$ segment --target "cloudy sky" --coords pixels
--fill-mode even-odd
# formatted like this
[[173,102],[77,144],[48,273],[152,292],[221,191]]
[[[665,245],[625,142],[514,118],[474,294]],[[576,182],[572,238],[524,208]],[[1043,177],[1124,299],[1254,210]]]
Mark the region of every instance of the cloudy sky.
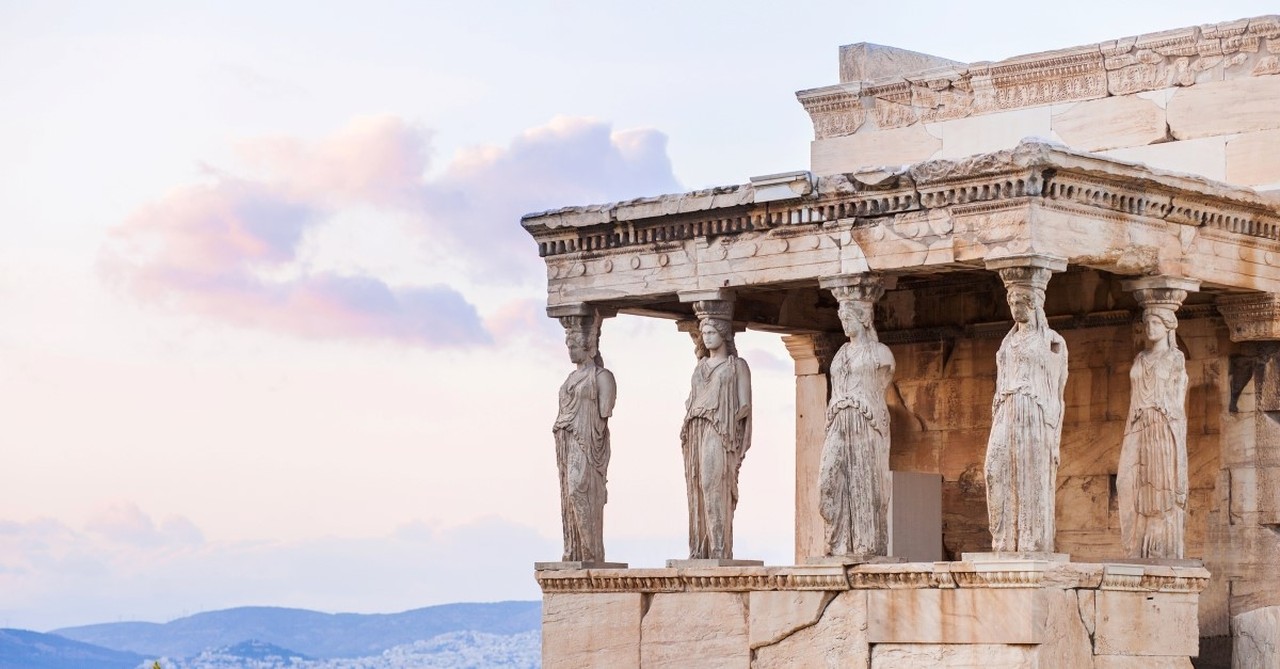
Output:
[[[0,626],[40,629],[113,620],[164,620],[199,611],[243,605],[299,606],[328,611],[387,612],[446,602],[536,598],[530,563],[559,557],[559,511],[551,433],[556,389],[569,370],[558,326],[543,315],[545,278],[518,216],[528,211],[743,182],[750,176],[806,168],[811,127],[793,91],[836,83],[838,45],[869,40],[971,62],[1276,11],[1270,1],[1028,4],[1024,2],[469,2],[0,2],[0,572]],[[671,324],[621,317],[605,324],[602,350],[620,385],[605,532],[610,558],[648,567],[684,553],[684,502],[678,436],[693,351]],[[743,467],[736,554],[783,564],[791,555],[793,392],[789,359],[776,336],[747,333],[739,343],[754,372],[757,436]]]

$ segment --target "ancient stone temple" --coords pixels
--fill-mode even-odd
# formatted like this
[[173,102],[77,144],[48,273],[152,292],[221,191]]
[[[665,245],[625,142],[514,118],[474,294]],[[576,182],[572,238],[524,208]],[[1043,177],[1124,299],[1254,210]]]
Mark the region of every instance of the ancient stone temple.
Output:
[[[564,320],[577,369],[566,383],[556,426],[566,509],[566,562],[539,563],[546,667],[856,667],[883,669],[930,666],[1137,668],[1280,666],[1280,16],[1175,30],[974,65],[867,43],[840,48],[840,83],[797,93],[816,130],[810,168],[710,190],[530,214],[523,220],[548,268],[548,314]],[[692,337],[692,377],[682,439],[690,501],[690,559],[635,567],[606,560],[598,532],[613,377],[593,362],[602,319],[619,312],[672,320],[672,336]],[[731,541],[738,469],[751,444],[750,362],[738,358],[732,337],[743,328],[780,334],[795,362],[796,434],[795,565],[768,566],[734,558]],[[910,535],[925,532],[941,549],[922,551]]]

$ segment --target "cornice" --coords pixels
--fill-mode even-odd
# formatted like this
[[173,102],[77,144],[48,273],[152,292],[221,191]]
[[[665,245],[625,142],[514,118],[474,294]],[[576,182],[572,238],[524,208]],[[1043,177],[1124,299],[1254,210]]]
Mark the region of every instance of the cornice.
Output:
[[1151,169],[1141,165],[1112,160],[1042,142],[1026,141],[1012,149],[955,160],[925,161],[894,172],[821,176],[811,194],[784,201],[754,203],[751,185],[733,186],[603,205],[572,207],[526,215],[521,223],[538,243],[540,257],[594,257],[619,249],[652,249],[659,245],[767,230],[786,235],[788,229],[811,230],[817,225],[943,209],[955,214],[1038,203],[1123,224],[1185,225],[1270,244],[1280,240],[1280,216],[1275,205],[1249,190],[1196,177]]

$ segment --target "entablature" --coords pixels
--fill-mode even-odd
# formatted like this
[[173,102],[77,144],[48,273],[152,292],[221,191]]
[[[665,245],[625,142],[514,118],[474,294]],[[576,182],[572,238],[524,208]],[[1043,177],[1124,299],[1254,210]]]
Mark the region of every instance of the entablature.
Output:
[[[704,289],[785,288],[791,285],[816,286],[819,277],[862,272],[906,276],[980,269],[988,258],[1031,252],[1066,257],[1069,263],[1126,276],[1168,274],[1199,280],[1211,289],[1280,292],[1280,214],[1274,204],[1247,189],[1103,158],[1042,142],[1026,141],[1014,149],[957,160],[928,161],[900,169],[821,177],[812,188],[796,188],[794,198],[778,198],[775,181],[769,201],[757,202],[755,185],[734,186],[607,205],[568,208],[526,216],[521,223],[537,242],[548,269],[549,304],[598,303],[633,309],[671,300],[678,291]],[[779,183],[808,183],[792,173]]]

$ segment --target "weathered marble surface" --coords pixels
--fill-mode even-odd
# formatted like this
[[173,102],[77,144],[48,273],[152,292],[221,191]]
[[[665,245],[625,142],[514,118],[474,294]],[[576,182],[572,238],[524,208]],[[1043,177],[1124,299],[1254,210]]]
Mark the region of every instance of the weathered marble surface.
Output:
[[1272,606],[1257,609],[1237,615],[1231,620],[1234,639],[1233,648],[1233,667],[1242,669],[1250,667],[1273,667],[1280,666],[1280,606]]
[[825,524],[825,556],[887,556],[889,543],[888,518],[892,488],[889,465],[890,423],[885,394],[893,379],[894,361],[891,351],[877,339],[874,324],[874,305],[885,290],[879,277],[855,276],[824,279],[823,284],[838,298],[840,319],[849,341],[840,347],[833,360],[829,372],[831,395],[827,409],[827,425],[819,474],[819,509]]
[[926,666],[1036,667],[1139,669],[1188,666],[1196,631],[1195,598],[1209,577],[1205,570],[1192,567],[1118,566],[1027,561],[871,564],[846,567],[754,567],[694,569],[593,570],[537,573],[544,595],[544,666],[690,667],[903,667]]

